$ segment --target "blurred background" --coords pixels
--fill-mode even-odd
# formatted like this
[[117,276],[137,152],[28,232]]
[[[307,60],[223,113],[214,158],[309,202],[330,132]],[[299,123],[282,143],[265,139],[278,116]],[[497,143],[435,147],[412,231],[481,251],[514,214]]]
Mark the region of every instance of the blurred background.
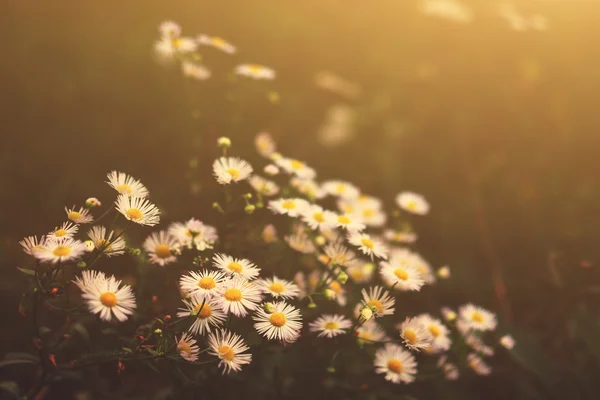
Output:
[[[556,393],[574,398],[594,398],[599,392],[598,272],[600,225],[599,139],[600,113],[596,111],[600,77],[599,27],[600,1],[518,0],[511,3],[521,19],[507,16],[505,5],[493,1],[463,0],[463,13],[429,14],[414,0],[352,1],[205,1],[81,2],[58,0],[43,2],[22,0],[4,2],[0,28],[4,38],[0,71],[0,112],[3,134],[0,149],[0,248],[2,316],[0,352],[31,349],[30,340],[22,334],[29,324],[17,312],[18,298],[27,283],[14,267],[26,261],[17,242],[23,237],[47,231],[64,220],[63,206],[80,205],[90,195],[109,201],[113,194],[104,182],[106,173],[116,168],[137,177],[150,188],[154,202],[170,212],[164,220],[180,220],[193,216],[212,223],[210,166],[217,154],[216,137],[231,136],[235,154],[254,161],[253,135],[266,130],[274,136],[282,153],[303,160],[318,170],[319,180],[337,178],[352,181],[365,192],[383,198],[389,208],[400,189],[423,193],[433,206],[431,214],[415,223],[420,239],[417,247],[435,267],[450,265],[453,277],[447,289],[452,306],[469,301],[497,310],[503,322],[527,348],[521,369],[455,385],[462,398],[487,398],[494,392],[498,398],[549,398]],[[222,37],[239,48],[235,56],[202,47],[203,63],[213,72],[210,80],[196,81],[156,62],[153,52],[159,23],[169,18],[182,24],[184,35],[210,34]],[[266,65],[278,72],[275,81],[257,82],[231,77],[233,66],[247,61]]]

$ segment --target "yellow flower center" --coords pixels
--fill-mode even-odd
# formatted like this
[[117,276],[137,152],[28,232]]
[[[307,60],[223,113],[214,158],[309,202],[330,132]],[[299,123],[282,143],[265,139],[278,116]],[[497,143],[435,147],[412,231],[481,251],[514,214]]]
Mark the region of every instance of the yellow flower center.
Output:
[[239,263],[235,262],[231,262],[228,266],[227,268],[232,271],[236,273],[241,273],[243,269],[242,265]]
[[330,289],[331,289],[338,294],[342,292],[342,288],[339,282],[336,281],[332,281],[329,285]]
[[213,37],[211,40],[213,45],[217,47],[222,47],[226,44],[225,40],[219,37]]
[[343,194],[346,190],[346,185],[342,184],[338,184],[335,190],[337,194]]
[[212,309],[210,305],[206,303],[205,303],[203,307],[202,304],[198,304],[195,308],[195,312],[197,313],[197,318],[201,319],[205,319],[210,317],[212,314]]
[[240,172],[238,169],[234,168],[229,168],[225,171],[235,180],[237,180],[240,176]]
[[437,337],[439,336],[441,332],[439,328],[435,325],[430,325],[428,328],[429,332],[431,333],[433,337]]
[[160,258],[167,258],[172,256],[172,253],[170,248],[169,245],[165,244],[160,244],[156,246],[155,251],[156,256]]
[[347,216],[343,215],[339,216],[338,215],[337,221],[342,224],[346,225],[350,223],[351,221]]
[[191,353],[191,346],[187,343],[188,342],[182,341],[178,344],[177,348],[180,353],[185,353],[186,355],[190,355]]
[[131,195],[133,191],[132,192],[132,188],[128,185],[124,184],[117,186],[117,191],[122,194],[127,194]]
[[398,360],[397,359],[393,359],[389,361],[388,360],[387,366],[389,370],[395,373],[402,373],[403,369],[402,363]]
[[103,251],[107,252],[111,252],[112,251],[112,247],[109,241],[105,239],[99,239],[96,244],[96,248],[103,249]]
[[282,203],[282,207],[287,210],[292,210],[296,208],[296,203],[292,200],[287,200]]
[[383,313],[383,305],[380,301],[376,299],[371,299],[367,304],[376,308],[377,313]]
[[481,313],[477,312],[474,312],[471,317],[472,321],[479,323],[481,323],[485,320],[484,319]]
[[323,328],[327,330],[335,330],[339,328],[339,324],[337,322],[331,321],[324,324]]
[[417,203],[413,200],[410,201],[406,203],[406,208],[412,211],[416,210],[417,208]]
[[375,214],[375,210],[371,209],[367,209],[363,210],[363,216],[366,218],[373,217]]
[[172,45],[174,49],[179,49],[182,45],[182,40],[178,38],[174,38],[172,41]]
[[417,340],[417,336],[415,332],[413,330],[409,329],[408,329],[404,331],[403,335],[405,340],[406,340],[410,343],[409,344],[413,345],[415,344]]
[[280,312],[276,312],[272,313],[269,319],[272,325],[279,327],[283,326],[286,322],[286,318],[284,314]]
[[285,288],[283,284],[276,282],[275,282],[270,285],[269,290],[276,293],[280,294],[284,292],[285,290]]
[[230,288],[225,291],[224,296],[228,301],[234,301],[236,302],[241,300],[242,298],[242,293],[239,289],[235,288]]
[[62,229],[57,229],[55,232],[55,236],[60,237],[61,237],[65,236],[68,232],[64,229],[60,228]]
[[353,280],[358,281],[359,281],[363,278],[363,274],[362,270],[358,269],[350,269],[352,270],[348,270],[349,275],[351,276]]
[[115,294],[111,292],[106,292],[101,294],[100,299],[101,302],[104,306],[113,308],[117,303],[117,298]]
[[225,345],[223,345],[218,348],[218,352],[221,358],[227,361],[231,361],[234,359],[235,355],[233,351],[230,346]]
[[250,64],[248,67],[251,72],[253,73],[257,73],[261,71],[262,70],[262,66],[255,64]]
[[313,214],[313,219],[318,222],[321,223],[325,222],[325,220],[324,216],[322,212],[318,212]]
[[399,269],[394,270],[394,273],[399,280],[403,280],[404,281],[408,280],[409,276],[407,272],[403,269],[399,268]]
[[372,340],[372,336],[370,332],[366,331],[361,331],[359,334],[359,338],[362,339],[368,340]]
[[141,220],[143,216],[142,212],[139,210],[135,208],[131,208],[126,211],[126,216],[131,220]]
[[216,284],[215,280],[211,277],[204,277],[199,280],[198,285],[200,288],[208,290],[213,289],[216,285]]
[[68,256],[71,252],[71,248],[67,246],[58,246],[53,250],[53,254],[57,257],[63,257]]
[[76,222],[82,218],[82,214],[76,211],[70,211],[67,216],[69,220]]
[[372,240],[367,238],[362,238],[361,240],[361,244],[371,250],[374,248],[374,244]]
[[301,162],[297,160],[293,159],[290,163],[292,169],[298,170],[304,168],[304,163]]

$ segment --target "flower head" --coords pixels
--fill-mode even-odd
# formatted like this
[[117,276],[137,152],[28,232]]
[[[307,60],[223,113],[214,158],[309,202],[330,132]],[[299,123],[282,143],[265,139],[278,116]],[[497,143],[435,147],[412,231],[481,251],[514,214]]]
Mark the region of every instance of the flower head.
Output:
[[249,311],[255,310],[262,298],[260,289],[256,284],[247,281],[243,278],[239,276],[234,276],[233,278],[223,283],[218,290],[218,295],[214,297],[215,301],[225,313],[231,312],[238,317],[245,317]]
[[460,322],[464,325],[467,330],[487,331],[491,331],[496,328],[497,322],[495,314],[483,308],[471,304],[467,304],[460,307],[459,312],[459,316]]
[[489,375],[491,372],[491,368],[484,362],[482,358],[477,355],[473,353],[469,353],[467,357],[467,362],[469,366],[476,374],[481,375]]
[[179,37],[181,33],[181,29],[180,25],[173,21],[167,20],[168,21],[163,21],[159,26],[159,31],[162,37],[174,38]]
[[78,240],[72,238],[67,237],[53,240],[49,239],[45,240],[43,246],[38,250],[32,251],[32,255],[44,262],[56,263],[61,262],[66,262],[74,260],[80,257],[86,250],[84,243]]
[[290,299],[298,296],[300,291],[297,285],[287,280],[281,279],[273,275],[273,278],[267,278],[257,281],[257,285],[262,289],[263,293],[270,294],[273,298],[277,298]]
[[394,313],[394,309],[395,299],[386,291],[380,286],[369,287],[369,292],[367,293],[366,289],[362,289],[361,293],[363,298],[363,304],[374,307],[375,309],[375,317],[381,317],[385,315],[391,315]]
[[82,297],[88,304],[89,311],[95,314],[99,314],[100,318],[105,321],[109,321],[115,318],[121,322],[125,321],[133,312],[136,307],[135,298],[130,286],[126,285],[121,285],[121,280],[116,280],[114,276],[108,277],[101,273],[94,274],[93,271],[84,271],[82,274],[83,278],[81,280],[77,279],[74,283],[82,290]]
[[348,239],[349,243],[357,247],[362,253],[371,257],[371,259],[374,257],[385,259],[389,258],[387,254],[388,250],[385,244],[380,240],[369,235],[364,233],[354,232],[350,232],[348,235]]
[[250,349],[245,343],[241,336],[226,330],[220,330],[209,335],[208,342],[211,354],[218,357],[220,360],[219,367],[223,367],[223,374],[241,370],[241,366],[250,363],[252,358],[251,354],[243,353]]
[[331,211],[325,210],[320,206],[315,204],[311,204],[310,206],[304,209],[301,215],[304,222],[313,230],[325,230],[334,228],[336,226],[332,222],[336,215]]
[[83,224],[92,222],[94,219],[90,213],[88,209],[81,207],[77,211],[74,205],[73,208],[69,208],[65,207],[65,211],[69,220],[77,224]]
[[149,192],[147,189],[140,181],[125,173],[116,171],[112,171],[107,174],[108,181],[107,183],[120,194],[124,194],[130,196],[144,198],[148,196]]
[[159,223],[160,219],[160,212],[157,207],[148,200],[144,198],[136,197],[131,197],[125,194],[120,194],[115,202],[116,208],[126,219],[141,225],[153,226]]
[[188,333],[184,333],[177,343],[177,350],[182,358],[190,362],[194,362],[198,360],[199,348],[195,339]]
[[236,74],[249,77],[256,79],[272,80],[275,78],[276,74],[274,70],[265,66],[260,65],[256,64],[242,64],[237,66],[234,70]]
[[499,341],[500,344],[505,348],[509,350],[513,349],[514,345],[515,347],[515,342],[514,338],[510,335],[507,334],[507,335],[502,336]]
[[59,227],[57,227],[51,232],[47,235],[47,239],[55,240],[63,238],[71,238],[77,233],[79,229],[78,225],[74,224],[71,222],[65,222]]
[[292,342],[296,340],[302,327],[302,317],[299,310],[282,301],[272,303],[272,312],[268,313],[262,308],[258,308],[253,318],[255,322],[254,326],[258,333],[266,337],[270,340],[278,340],[286,342]]
[[222,270],[222,271],[231,276],[239,276],[247,280],[251,280],[258,277],[260,270],[254,263],[246,259],[237,259],[225,254],[216,253],[213,257],[213,266]]
[[202,222],[194,218],[192,218],[184,223],[176,222],[171,224],[168,229],[169,234],[177,238],[180,245],[189,248],[195,247],[197,250],[202,251],[208,248],[212,248],[215,243],[218,239],[218,235],[216,229],[212,226],[203,224]]
[[420,318],[416,317],[410,318],[409,316],[400,326],[400,335],[404,341],[405,345],[409,348],[416,351],[427,348],[431,345],[433,338],[430,332],[425,326]]
[[236,157],[219,157],[213,164],[213,173],[219,184],[229,184],[233,182],[238,182],[248,178],[253,171],[252,166],[246,161]]
[[176,238],[165,231],[160,231],[159,233],[155,232],[146,238],[143,244],[144,249],[148,254],[148,258],[151,263],[163,266],[177,260],[177,255],[179,252],[179,244]]
[[446,351],[450,348],[451,344],[451,340],[449,336],[450,332],[448,328],[438,319],[434,318],[428,314],[424,314],[419,317],[421,322],[430,333],[432,337],[431,351],[436,353],[439,352]]
[[178,310],[180,310],[177,314],[178,317],[195,317],[194,322],[190,325],[189,330],[193,335],[201,335],[210,332],[212,327],[221,327],[225,319],[225,315],[218,305],[218,303],[211,299],[203,298],[196,296],[192,296],[190,300],[183,300],[186,307]]
[[114,231],[110,231],[107,236],[107,229],[103,226],[93,226],[88,232],[88,237],[93,241],[95,249],[100,249],[107,257],[122,255],[124,254],[126,245],[125,241],[123,237],[119,237],[115,240],[112,239],[114,235]]
[[297,217],[301,215],[308,206],[309,204],[306,200],[298,198],[278,198],[280,199],[270,201],[268,208],[276,214],[286,214],[291,217]]
[[268,197],[277,195],[279,192],[279,186],[274,182],[257,175],[252,175],[249,180],[249,182],[252,187],[256,192]]
[[325,336],[329,338],[332,338],[337,335],[346,333],[345,329],[346,330],[352,326],[352,322],[341,315],[324,314],[309,324],[310,332],[319,332],[318,337],[322,337]]
[[29,236],[18,242],[22,247],[24,252],[29,255],[35,256],[37,252],[39,252],[43,250],[45,246],[46,240],[45,236],[43,236],[38,240],[37,236]]
[[375,366],[375,372],[379,374],[385,374],[385,380],[395,383],[410,383],[414,381],[417,370],[417,364],[413,355],[398,345],[388,343],[383,347],[376,351],[374,364]]
[[217,294],[219,288],[227,279],[225,273],[218,271],[201,270],[203,271],[189,271],[187,275],[182,275],[180,279],[180,288],[194,297],[201,299],[206,298],[210,298]]
[[211,71],[203,65],[196,62],[186,60],[181,62],[181,66],[182,74],[186,77],[202,81],[209,79],[212,75]]
[[268,158],[276,151],[276,146],[274,141],[269,133],[265,132],[260,132],[255,137],[254,142],[256,149],[261,156]]
[[236,52],[236,47],[230,43],[219,37],[213,36],[209,36],[204,34],[200,34],[197,38],[199,44],[211,46],[220,50],[228,54],[232,54]]
[[373,320],[369,320],[362,324],[356,331],[357,337],[367,344],[374,344],[374,342],[385,341],[387,337],[384,330],[378,323]]
[[303,162],[295,159],[285,158],[287,157],[282,157],[275,160],[275,164],[281,168],[289,174],[293,174],[299,178],[307,180],[313,180],[316,176],[316,171],[312,168],[308,166]]
[[398,206],[407,212],[419,215],[426,215],[429,211],[430,207],[428,203],[423,196],[412,192],[402,192],[397,195],[395,200]]

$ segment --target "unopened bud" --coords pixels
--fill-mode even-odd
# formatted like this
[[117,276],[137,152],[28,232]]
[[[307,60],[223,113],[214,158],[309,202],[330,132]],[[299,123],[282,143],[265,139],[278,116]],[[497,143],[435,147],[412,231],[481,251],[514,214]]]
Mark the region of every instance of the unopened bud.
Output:
[[270,302],[266,302],[268,303],[264,303],[263,307],[264,311],[270,314],[274,312],[275,310],[274,304]]
[[335,371],[336,371],[334,367],[331,366],[327,368],[327,372],[331,373],[335,373]]
[[251,193],[247,193],[243,195],[244,198],[248,200],[252,198],[252,194]]
[[161,336],[162,334],[162,330],[159,328],[157,328],[154,332],[154,334],[158,335],[156,336]]
[[315,244],[320,247],[325,245],[326,244],[326,240],[324,236],[320,235],[315,238]]
[[77,266],[78,268],[83,269],[87,267],[87,263],[84,261],[79,261],[77,264]]
[[95,197],[91,197],[87,199],[85,203],[86,208],[90,208],[97,207],[101,206],[101,202],[96,198]]
[[83,243],[85,244],[86,252],[90,252],[94,251],[95,247],[95,245],[93,241],[91,240],[87,240]]
[[254,205],[250,204],[247,204],[244,210],[247,214],[251,214],[255,211],[256,207]]
[[441,312],[444,319],[449,322],[453,321],[457,318],[457,314],[454,311],[447,307],[442,307]]
[[308,304],[308,308],[313,309],[317,308],[317,304],[313,302],[312,302]]
[[343,285],[347,282],[348,278],[348,277],[347,273],[346,273],[342,271],[342,272],[339,273],[336,279],[339,283]]
[[437,276],[441,279],[448,279],[450,276],[450,269],[448,266],[444,266],[440,268],[439,268],[437,272]]
[[367,305],[363,307],[360,312],[360,318],[364,321],[368,321],[373,318],[373,311],[370,306]]
[[227,148],[231,147],[232,143],[230,139],[227,137],[219,137],[217,141],[219,147],[222,148]]
[[325,297],[329,300],[331,300],[335,298],[336,294],[332,289],[325,289],[323,293]]
[[141,250],[138,248],[127,248],[128,255],[129,254],[133,256],[139,256],[141,254]]

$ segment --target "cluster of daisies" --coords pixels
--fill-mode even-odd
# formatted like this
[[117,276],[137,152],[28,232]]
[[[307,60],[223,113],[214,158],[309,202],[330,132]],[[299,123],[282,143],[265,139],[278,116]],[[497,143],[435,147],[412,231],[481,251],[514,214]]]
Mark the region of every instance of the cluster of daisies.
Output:
[[[175,22],[171,21],[164,21],[159,26],[160,39],[155,42],[154,49],[155,54],[159,62],[164,63],[172,63],[175,61],[179,61],[183,75],[187,77],[199,80],[205,80],[211,78],[211,71],[201,63],[202,58],[199,52],[199,48],[203,46],[211,47],[230,55],[237,53],[236,47],[221,37],[204,34],[200,34],[195,37],[183,36],[181,26]],[[256,79],[273,80],[276,74],[274,70],[268,67],[257,64],[246,64],[238,64],[234,69],[235,74]]]

